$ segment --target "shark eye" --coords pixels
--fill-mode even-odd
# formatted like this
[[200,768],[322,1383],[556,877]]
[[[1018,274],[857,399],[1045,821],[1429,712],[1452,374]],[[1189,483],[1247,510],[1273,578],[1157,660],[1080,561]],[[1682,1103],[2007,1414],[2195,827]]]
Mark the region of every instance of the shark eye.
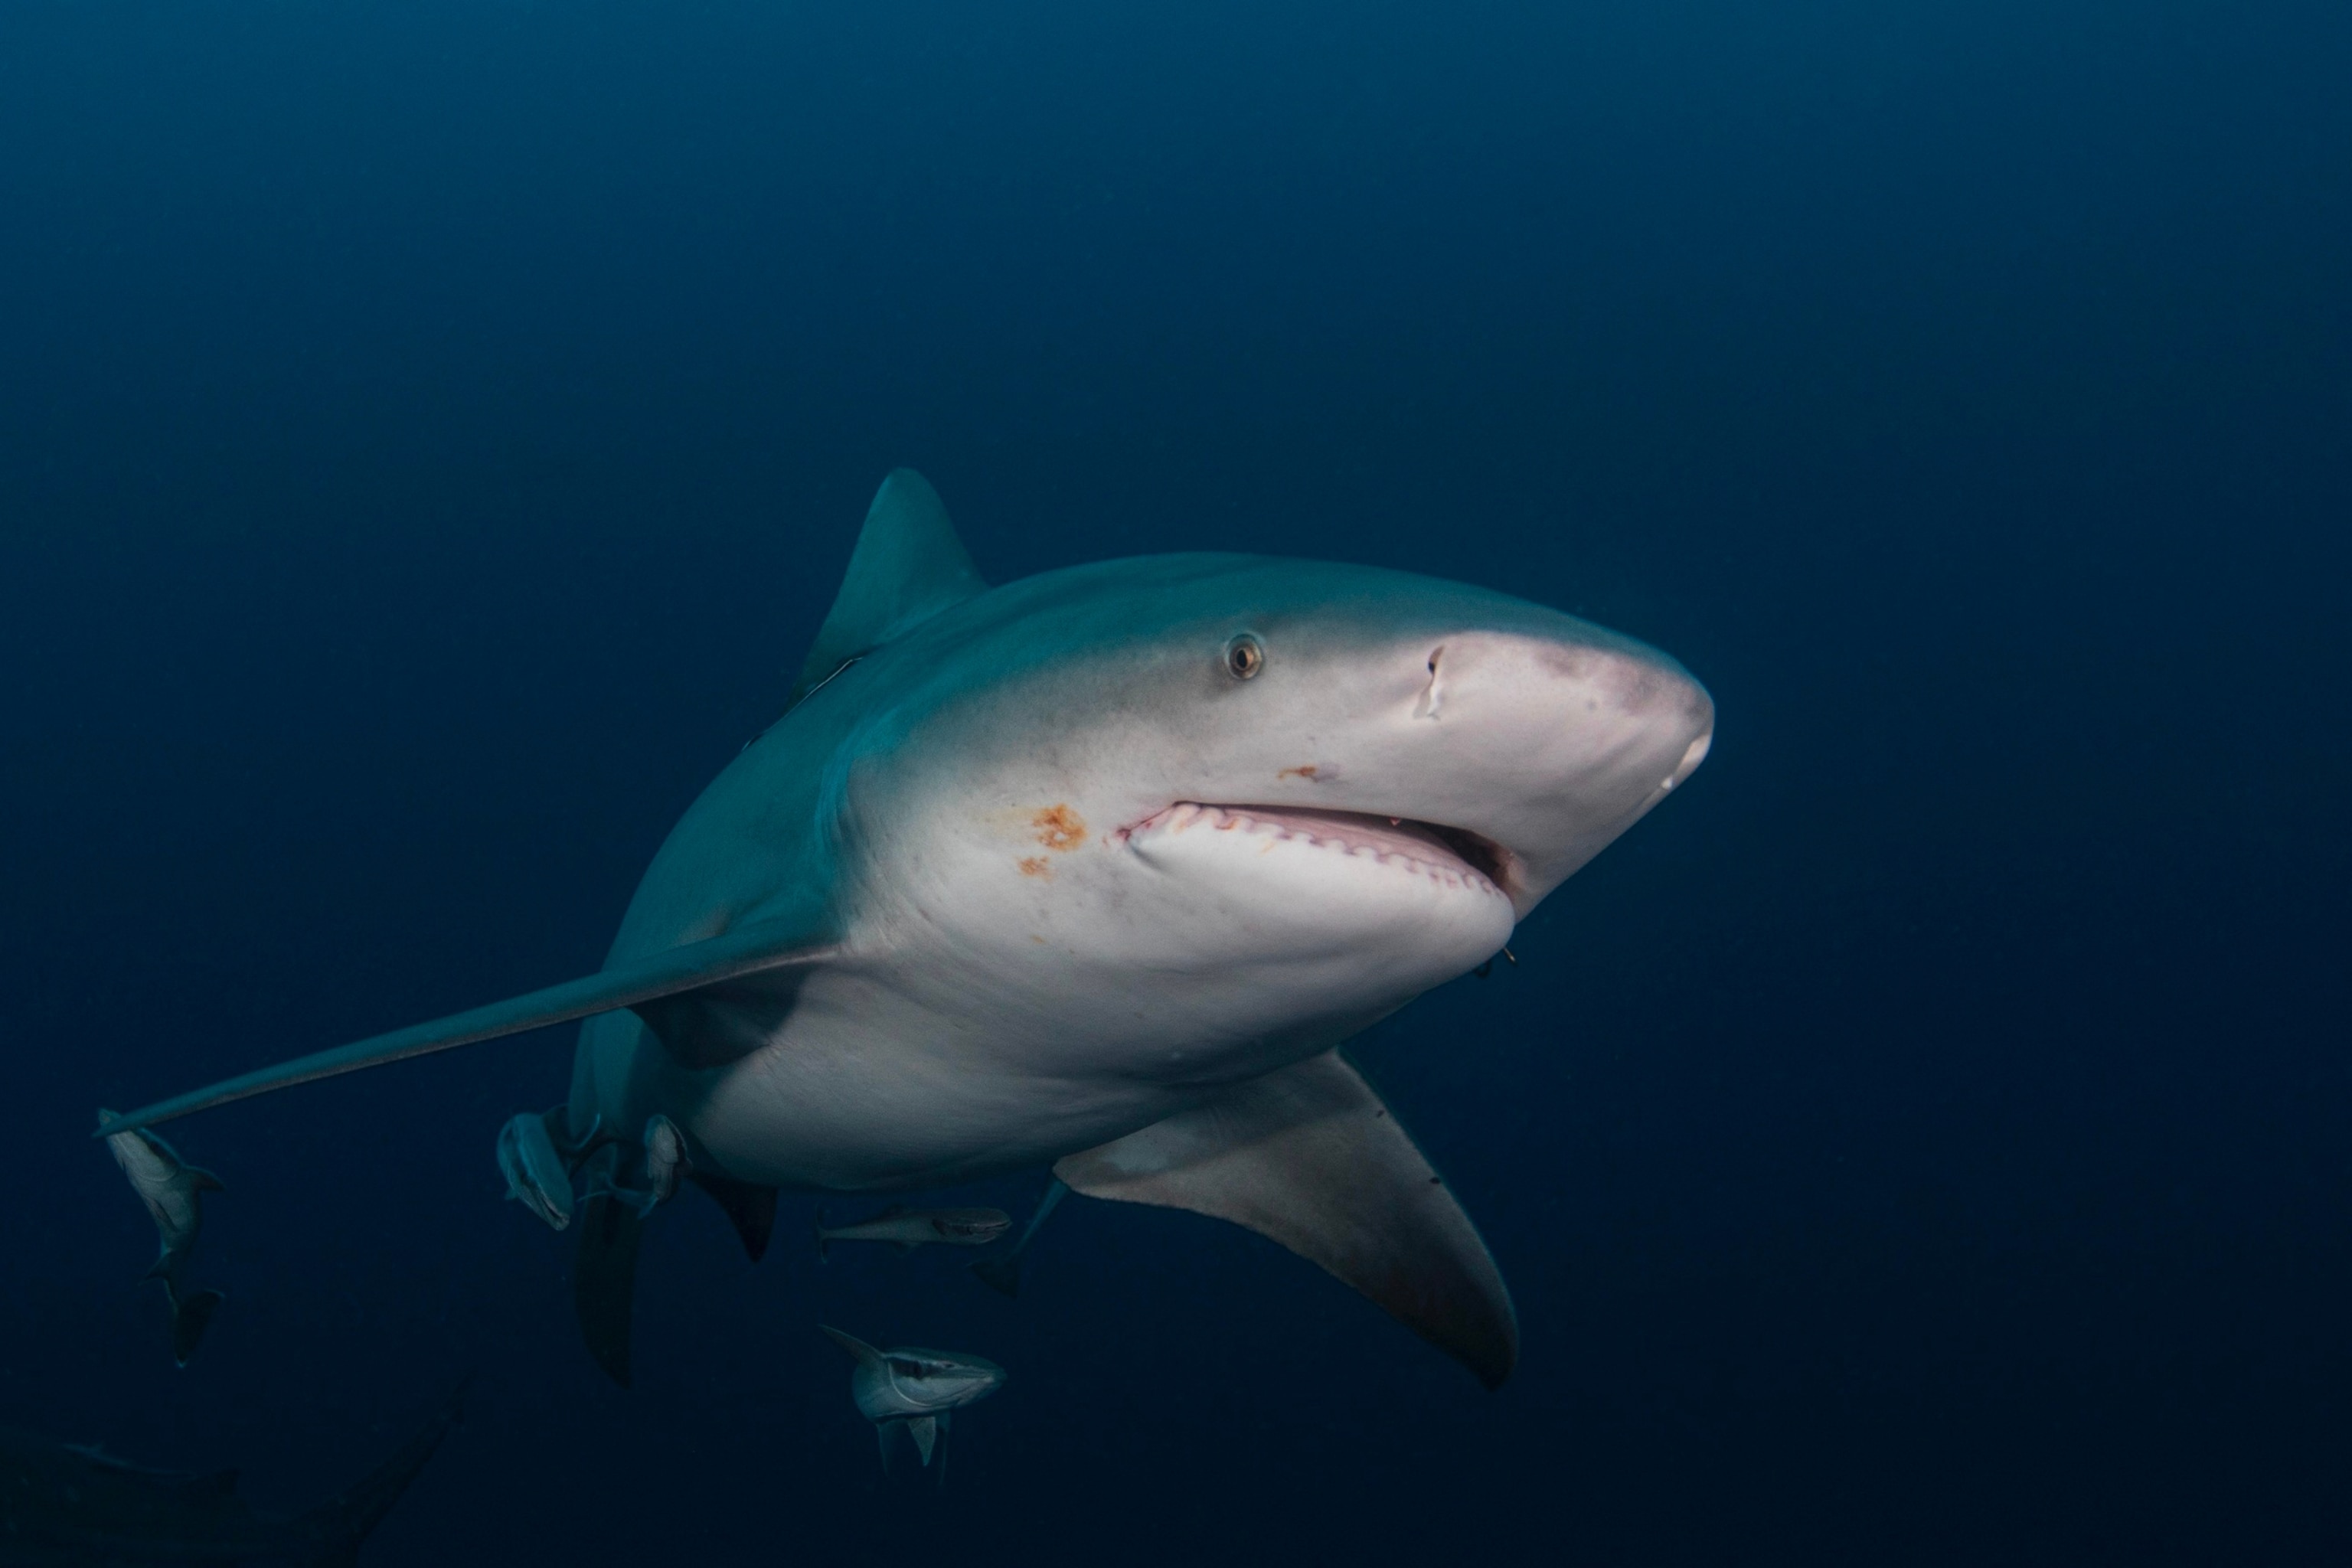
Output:
[[1223,664],[1228,674],[1239,681],[1252,679],[1261,671],[1265,662],[1265,652],[1258,638],[1248,633],[1241,633],[1230,639],[1224,648]]

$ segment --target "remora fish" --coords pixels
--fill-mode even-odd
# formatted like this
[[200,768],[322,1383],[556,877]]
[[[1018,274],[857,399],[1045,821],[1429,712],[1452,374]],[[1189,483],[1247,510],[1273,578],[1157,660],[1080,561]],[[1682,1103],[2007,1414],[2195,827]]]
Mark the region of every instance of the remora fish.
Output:
[[691,1166],[683,1133],[669,1118],[657,1112],[647,1119],[641,1139],[645,1200],[640,1215],[674,1196],[683,1177],[690,1171]]
[[[1191,1209],[1252,1227],[1330,1271],[1496,1385],[1515,1365],[1518,1330],[1507,1289],[1481,1238],[1432,1165],[1337,1047],[1421,994],[1498,953],[1517,920],[1691,775],[1709,749],[1715,712],[1706,691],[1667,656],[1583,621],[1495,592],[1387,570],[1235,555],[1173,554],[1076,566],[991,589],[976,572],[929,484],[902,469],[883,485],[784,715],[744,748],[677,824],[644,878],[598,973],[256,1072],[148,1107],[108,1128],[116,1131],[329,1075],[583,1018],[568,1124],[635,1125],[656,1111],[676,1120],[696,1150],[696,1181],[722,1203],[754,1256],[766,1246],[778,1191],[914,1191],[1045,1164],[1082,1195]],[[625,1322],[635,1237],[620,1221],[583,1230],[576,1279],[614,1297],[595,1316],[611,1332]]]
[[907,1252],[920,1245],[935,1243],[969,1247],[985,1246],[1003,1237],[1011,1226],[1010,1215],[995,1208],[912,1208],[894,1205],[866,1220],[838,1227],[824,1227],[821,1216],[815,1233],[821,1258],[835,1240],[889,1242]]
[[[173,1314],[173,1342],[175,1362],[184,1368],[190,1361],[225,1294],[215,1289],[187,1289],[184,1275],[202,1226],[202,1193],[225,1190],[225,1184],[208,1171],[186,1163],[170,1143],[150,1131],[135,1131],[108,1135],[106,1144],[157,1226],[160,1253],[143,1278],[162,1279]],[[100,1110],[101,1124],[114,1113]]]
[[[880,1351],[829,1325],[819,1328],[853,1358],[852,1395],[861,1414],[877,1426],[886,1467],[889,1465],[893,1429],[901,1429],[913,1441],[924,1467],[930,1466],[936,1447],[947,1435],[950,1412],[985,1397],[1003,1385],[1008,1376],[1002,1367],[977,1356],[916,1347]],[[940,1473],[943,1477],[945,1459],[941,1454]]]
[[255,1511],[236,1495],[237,1470],[183,1473],[149,1469],[111,1458],[94,1449],[25,1434],[0,1432],[0,1563],[60,1568],[81,1564],[220,1564],[254,1559],[296,1559],[320,1568],[348,1568],[364,1540],[430,1458],[458,1415],[455,1395],[418,1435],[351,1489],[299,1515],[286,1517]]
[[569,1166],[557,1148],[541,1113],[517,1113],[500,1130],[496,1147],[498,1164],[508,1184],[507,1198],[520,1203],[555,1230],[565,1230],[571,1220],[573,1196]]
[[[640,1145],[633,1151],[617,1140],[604,1145],[588,1163],[586,1198],[608,1197],[628,1205],[641,1220],[674,1195],[681,1180],[691,1169],[682,1133],[667,1117],[657,1114],[648,1118]],[[631,1184],[627,1179],[633,1173],[643,1184]]]

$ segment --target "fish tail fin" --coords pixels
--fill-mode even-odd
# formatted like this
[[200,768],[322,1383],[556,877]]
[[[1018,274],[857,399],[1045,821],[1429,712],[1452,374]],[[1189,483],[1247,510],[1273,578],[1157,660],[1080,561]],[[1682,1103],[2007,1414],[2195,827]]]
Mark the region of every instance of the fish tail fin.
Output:
[[200,1289],[183,1295],[166,1278],[166,1287],[173,1311],[173,1350],[176,1364],[184,1368],[188,1365],[218,1307],[226,1299],[224,1292],[215,1289]]
[[215,1173],[204,1168],[192,1166],[185,1169],[195,1190],[226,1192],[226,1184]]
[[980,1259],[969,1265],[970,1270],[983,1282],[1007,1298],[1017,1299],[1021,1279],[1022,1253],[1016,1249],[1002,1257]]
[[362,1543],[429,1461],[462,1413],[462,1400],[470,1377],[464,1381],[423,1429],[380,1466],[346,1491],[302,1515],[298,1525],[314,1542],[303,1561],[310,1568],[352,1568]]
[[933,1419],[899,1417],[878,1422],[877,1427],[883,1473],[894,1489],[906,1489],[910,1485],[934,1485],[936,1473],[930,1466],[936,1434]]
[[598,1194],[584,1205],[573,1277],[575,1312],[587,1349],[598,1366],[618,1385],[626,1389],[632,1383],[630,1350],[635,1279],[644,1219],[633,1205],[611,1194]]

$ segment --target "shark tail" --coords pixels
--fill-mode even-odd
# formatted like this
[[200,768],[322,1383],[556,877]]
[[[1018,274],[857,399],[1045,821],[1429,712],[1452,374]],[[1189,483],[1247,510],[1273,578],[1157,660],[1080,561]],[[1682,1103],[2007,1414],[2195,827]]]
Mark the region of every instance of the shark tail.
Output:
[[312,1542],[309,1555],[300,1560],[310,1568],[352,1568],[361,1545],[425,1466],[461,1415],[467,1377],[417,1435],[352,1488],[302,1515],[296,1528]]
[[215,1289],[199,1289],[184,1294],[166,1278],[166,1289],[172,1310],[173,1350],[176,1364],[183,1368],[189,1364],[220,1304],[226,1299],[224,1292]]

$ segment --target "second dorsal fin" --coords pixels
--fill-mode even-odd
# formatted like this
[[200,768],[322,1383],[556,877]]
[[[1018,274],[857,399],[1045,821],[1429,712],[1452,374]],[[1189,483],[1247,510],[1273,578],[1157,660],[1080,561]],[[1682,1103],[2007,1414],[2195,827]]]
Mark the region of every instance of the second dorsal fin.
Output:
[[794,701],[835,673],[845,663],[987,588],[961,542],[935,489],[915,470],[900,468],[885,479],[871,505],[837,596],[803,667],[792,695]]

